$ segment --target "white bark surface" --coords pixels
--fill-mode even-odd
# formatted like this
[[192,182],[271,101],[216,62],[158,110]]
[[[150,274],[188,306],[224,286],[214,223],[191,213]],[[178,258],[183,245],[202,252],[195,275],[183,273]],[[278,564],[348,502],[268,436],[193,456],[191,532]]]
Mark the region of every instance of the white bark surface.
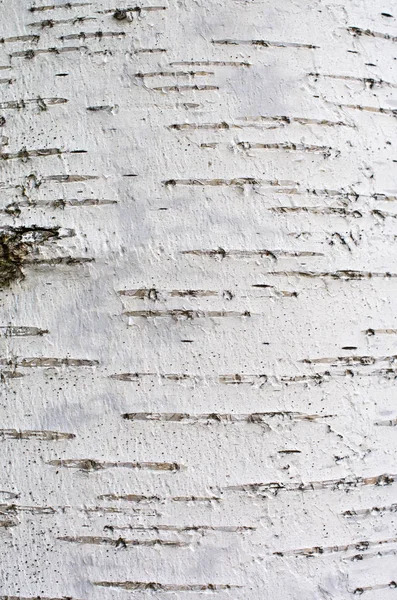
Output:
[[99,0],[52,4],[52,0],[1,0],[0,5],[1,237],[0,285],[1,401],[0,489],[1,599],[102,600],[127,599],[344,600],[362,594],[369,600],[396,599],[397,499],[395,370],[397,325],[396,302],[396,133],[396,4],[388,0],[304,1],[174,0],[136,5]]

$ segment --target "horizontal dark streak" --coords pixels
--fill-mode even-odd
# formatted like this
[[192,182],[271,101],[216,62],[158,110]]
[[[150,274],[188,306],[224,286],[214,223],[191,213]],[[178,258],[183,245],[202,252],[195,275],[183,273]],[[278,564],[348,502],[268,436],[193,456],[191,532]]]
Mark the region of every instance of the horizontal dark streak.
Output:
[[218,86],[208,85],[183,85],[179,86],[164,86],[160,87],[146,88],[154,91],[165,92],[175,92],[198,91],[216,91],[220,89]]
[[[37,176],[32,173],[24,178],[22,184],[13,184],[11,185],[4,182],[0,182],[0,188],[5,189],[14,189],[21,192],[23,196],[28,196],[27,192],[35,188],[39,188],[42,184],[47,182],[64,183],[72,183],[100,179],[100,176],[90,175],[71,175],[65,174],[42,176]],[[87,153],[87,150],[70,150],[70,154],[78,154]],[[60,154],[67,153],[59,150]],[[25,151],[23,148],[21,152]]]
[[203,290],[196,289],[186,290],[170,290],[164,291],[153,288],[137,288],[139,289],[123,290],[118,291],[118,295],[132,297],[138,299],[146,299],[154,301],[161,300],[162,296],[167,297],[190,297],[194,298],[209,297],[222,297],[226,299],[231,299],[233,296],[231,292],[226,290],[225,291]]
[[239,120],[247,122],[262,123],[277,123],[283,125],[287,125],[291,124],[296,123],[303,125],[311,125],[334,126],[352,126],[341,121],[332,121],[324,119],[320,119],[301,117],[288,116],[284,115],[271,116],[263,115],[258,116],[248,116],[240,117]]
[[397,334],[397,329],[371,329],[371,328],[364,331],[362,332],[364,333],[368,336],[373,336],[379,334]]
[[0,600],[78,600],[70,596],[66,597],[65,596],[61,597],[50,597],[39,595],[41,596],[33,596],[35,597],[29,596],[30,597],[23,596],[25,597],[19,596],[12,596],[9,595],[5,596],[0,596]]
[[364,486],[385,486],[390,485],[397,481],[397,475],[393,474],[382,474],[371,477],[347,477],[339,479],[335,479],[319,481],[314,481],[306,483],[302,482],[279,482],[257,483],[229,486],[223,489],[231,491],[251,492],[261,494],[271,493],[276,495],[281,491],[289,491],[298,492],[322,490],[343,491],[347,491]]
[[56,4],[40,6],[31,6],[29,9],[30,12],[39,12],[58,9],[70,9],[78,7],[89,6],[93,3],[82,2],[84,3],[78,3],[68,2],[66,3],[60,4]]
[[222,248],[216,248],[218,249],[202,250],[188,250],[180,251],[181,254],[199,256],[206,256],[216,258],[218,257],[223,258],[230,257],[241,258],[264,257],[269,257],[276,260],[280,257],[302,257],[325,256],[321,253],[308,251],[291,251],[262,249],[254,250],[230,250],[228,251]]
[[206,525],[184,526],[159,525],[147,526],[136,526],[130,525],[124,526],[112,525],[108,525],[103,528],[110,531],[117,530],[121,530],[138,531],[142,532],[146,531],[163,532],[161,531],[181,533],[192,533],[197,532],[201,534],[204,534],[209,531],[217,531],[227,533],[234,533],[250,531],[255,531],[257,527],[247,526],[216,526]]
[[158,77],[182,77],[186,76],[188,77],[203,76],[207,76],[214,75],[214,71],[173,71],[169,72],[163,71],[159,71],[155,72],[139,72],[134,75],[139,78]]
[[321,74],[319,73],[308,73],[308,77],[330,79],[362,83],[372,89],[375,87],[391,87],[396,88],[397,84],[385,81],[381,79],[376,79],[368,77],[360,77],[344,75]]
[[107,105],[99,105],[95,106],[90,106],[86,108],[87,111],[92,112],[105,112],[110,113],[117,108],[117,106]]
[[344,558],[342,562],[356,562],[369,559],[385,557],[386,556],[393,556],[397,554],[397,549],[389,549],[387,550],[381,550],[373,552],[363,554],[363,553],[352,555]]
[[303,382],[310,381],[319,385],[333,378],[340,377],[383,377],[387,379],[397,379],[397,370],[392,368],[387,368],[368,372],[363,371],[348,369],[341,371],[326,371],[322,373],[317,373],[305,375],[288,377],[287,375],[280,378],[281,383]]
[[29,23],[28,26],[36,27],[40,27],[42,29],[48,28],[52,28],[58,25],[70,24],[75,25],[83,23],[87,21],[91,21],[96,20],[96,17],[91,17],[85,16],[87,17],[78,17],[67,19],[62,19],[58,20],[50,19],[34,22]]
[[58,39],[62,41],[69,40],[75,40],[96,39],[110,38],[121,37],[125,37],[126,33],[123,31],[114,32],[108,31],[109,32],[100,31],[95,32],[81,32],[74,34],[70,34],[58,37]]
[[129,54],[133,55],[131,54],[150,53],[166,53],[167,51],[167,49],[161,48],[138,48],[140,49],[136,49]]
[[177,185],[190,186],[199,186],[203,187],[208,186],[231,186],[243,187],[246,185],[267,185],[271,187],[279,187],[290,186],[295,187],[299,184],[290,181],[272,180],[262,180],[250,177],[241,177],[243,178],[225,179],[177,179],[179,180],[172,179],[166,180],[162,182],[164,185],[172,187]]
[[0,160],[5,160],[20,159],[24,160],[33,157],[45,157],[49,156],[60,155],[64,153],[59,149],[55,148],[51,148],[35,149],[28,150],[24,148],[17,152],[13,153],[0,153]]
[[44,176],[39,179],[40,183],[42,181],[48,182],[47,181],[53,182],[51,181],[62,183],[71,183],[76,182],[87,181],[97,179],[100,177],[93,175],[80,175],[62,174],[60,175],[52,175]]
[[172,124],[167,128],[180,131],[185,130],[217,130],[221,129],[223,130],[236,129],[240,129],[244,127],[249,127],[253,125],[241,125],[233,123],[221,122],[219,123],[201,123],[203,124],[195,123],[186,123]]
[[[296,187],[288,190],[283,189],[281,193],[292,195],[307,195],[319,197],[323,196],[328,198],[335,198],[348,201],[353,203],[362,198],[369,198],[378,201],[397,201],[397,196],[386,195],[381,193],[365,194],[359,193],[355,191],[351,191],[347,192],[343,190],[321,189],[310,189],[308,188],[300,190]],[[274,192],[279,194],[279,190],[275,189]],[[298,186],[300,184],[296,183],[292,185]]]
[[303,44],[291,42],[282,42],[263,40],[243,40],[223,39],[218,40],[212,40],[212,44],[223,45],[248,45],[265,48],[293,48],[312,49],[316,49],[319,47],[314,45],[308,44]]
[[[219,375],[218,380],[219,383],[227,385],[244,385],[244,384],[252,386],[256,383],[261,387],[269,382],[269,377],[265,374],[241,374],[237,373],[235,374],[231,374]],[[313,375],[305,375],[294,377],[281,377],[281,382],[288,382],[300,380],[312,380],[317,381],[318,374]]]
[[206,67],[211,66],[220,66],[243,67],[248,67],[253,66],[249,63],[244,61],[241,62],[237,61],[175,61],[173,62],[169,62],[170,66],[182,66],[180,67],[189,66],[202,66]]
[[387,379],[397,379],[397,369],[390,368],[386,368],[368,372],[349,369],[334,371],[329,370],[321,372],[298,375],[291,375],[278,376],[263,374],[249,374],[243,373],[225,374],[214,376],[198,374],[178,373],[166,373],[144,372],[114,374],[109,376],[112,379],[131,382],[138,382],[145,377],[176,383],[181,383],[189,381],[195,384],[211,382],[215,384],[234,385],[245,385],[262,387],[267,383],[271,384],[272,382],[284,384],[313,382],[316,386],[338,377],[383,377]]
[[[218,291],[216,290],[201,290],[197,289],[187,290],[159,290],[155,288],[136,288],[138,289],[124,290],[119,290],[117,293],[121,296],[130,297],[139,300],[163,301],[169,297],[192,298],[219,297],[229,301],[234,298],[234,294],[229,290]],[[259,288],[268,289],[269,291],[277,296],[288,297],[297,297],[297,292],[282,290],[277,290],[274,286],[265,284],[253,284],[253,288]]]
[[[167,126],[171,129],[180,131],[187,130],[222,130],[265,127],[267,129],[274,129],[296,123],[303,125],[340,126],[348,126],[342,122],[322,120],[285,117],[255,117],[251,118],[242,118],[244,123],[217,122],[213,123],[178,123]],[[282,143],[280,144],[269,144],[265,145],[271,149],[298,150],[305,150],[306,147],[302,144],[292,144]],[[332,150],[324,147],[312,147],[323,150]],[[257,147],[255,144],[250,147]],[[249,144],[241,142],[240,144]],[[262,148],[264,145],[260,145]]]
[[293,550],[273,552],[274,555],[281,556],[286,556],[290,555],[295,556],[304,556],[309,557],[313,556],[333,553],[346,552],[352,550],[357,550],[364,553],[367,549],[383,545],[397,542],[397,537],[378,541],[361,541],[354,543],[344,545],[326,546],[318,546]]
[[390,116],[397,117],[397,109],[392,109],[380,107],[365,106],[349,104],[341,104],[336,102],[326,101],[327,103],[338,107],[342,109],[346,108],[356,110],[376,113]]
[[9,514],[16,515],[20,513],[34,514],[47,515],[54,515],[57,511],[56,509],[51,507],[31,506],[21,506],[13,504],[0,504],[0,514],[4,515],[5,514]]
[[151,496],[139,494],[125,494],[121,495],[115,494],[105,494],[98,496],[98,499],[112,501],[123,501],[139,503],[144,502],[164,502],[168,500],[176,502],[206,502],[221,501],[221,497],[211,496],[206,496],[202,497],[198,496],[179,496],[166,498],[165,496],[164,498],[157,496],[151,495]]
[[374,516],[381,515],[385,513],[392,512],[392,513],[397,512],[397,502],[396,504],[392,504],[388,506],[376,506],[366,509],[359,509],[355,510],[353,509],[345,511],[342,514],[343,516],[348,517]]
[[149,502],[165,500],[165,498],[161,498],[157,496],[150,496],[138,494],[127,494],[123,495],[111,494],[104,494],[97,497],[101,500],[116,501],[121,500],[130,502],[134,502],[138,503],[143,502]]
[[177,463],[157,462],[120,462],[98,461],[91,459],[64,459],[50,461],[46,464],[57,467],[73,468],[88,472],[97,471],[110,468],[119,468],[164,471],[175,471],[184,470],[186,467]]
[[66,256],[62,257],[58,257],[46,259],[26,259],[25,262],[26,265],[36,266],[45,265],[53,266],[58,265],[74,265],[83,264],[87,263],[94,262],[95,258],[79,257]]
[[302,271],[288,271],[270,272],[264,273],[267,275],[292,277],[329,279],[340,280],[353,280],[358,281],[368,279],[383,278],[388,279],[397,277],[397,273],[381,272],[355,271],[351,270],[340,270],[333,272],[324,272]]
[[9,366],[27,368],[32,368],[41,367],[45,368],[54,367],[90,367],[99,365],[99,361],[95,360],[85,359],[61,358],[34,357],[30,358],[0,358],[0,366]]
[[105,587],[118,588],[133,591],[140,591],[145,590],[162,592],[194,591],[198,592],[203,591],[211,591],[226,590],[240,588],[241,586],[226,584],[165,584],[153,582],[134,582],[130,581],[122,582],[111,582],[104,581],[100,582],[93,582],[93,585],[98,586]]
[[169,8],[166,6],[136,6],[132,7],[129,7],[121,9],[116,8],[108,9],[97,11],[98,14],[108,14],[112,13],[113,15],[117,11],[129,13],[131,12],[135,12],[139,14],[142,12],[150,12],[163,11]]
[[10,326],[4,326],[0,327],[0,337],[10,337],[33,336],[37,336],[35,335],[41,336],[49,333],[49,331],[45,329],[41,329],[36,327],[32,327],[16,326],[8,325]]
[[[202,375],[198,375],[183,373],[165,373],[143,372],[136,372],[134,373],[127,373],[115,374],[108,376],[113,379],[124,381],[138,381],[142,378],[148,377],[157,378],[178,383],[184,381],[192,381],[196,382],[211,379],[207,377]],[[238,376],[230,375],[232,376],[220,376],[214,379],[217,381],[223,377],[240,377]]]
[[243,150],[250,150],[259,149],[272,151],[277,150],[290,152],[291,151],[301,152],[318,153],[322,154],[327,157],[329,157],[333,151],[336,155],[341,153],[340,152],[331,148],[331,147],[300,144],[288,143],[259,143],[240,141],[235,144],[236,146]]
[[310,421],[332,417],[334,415],[324,415],[308,414],[290,411],[278,411],[276,412],[268,412],[244,414],[227,414],[215,413],[199,414],[177,413],[126,413],[121,416],[125,419],[132,421],[163,422],[172,422],[193,424],[202,422],[207,423],[237,423],[266,424],[269,419],[280,417],[284,419]]
[[59,199],[51,201],[39,200],[38,201],[32,200],[20,201],[10,204],[5,208],[0,210],[1,212],[14,215],[24,208],[43,208],[64,209],[68,207],[86,207],[112,205],[117,204],[117,200],[112,200],[89,198],[81,199]]
[[[130,515],[134,516],[138,515],[140,516],[161,517],[160,513],[154,510],[150,510],[144,511],[140,508],[128,509],[124,508],[108,507],[101,507],[77,508],[71,507],[73,509],[86,514],[95,514],[102,515],[113,514]],[[66,511],[69,507],[66,507]]]
[[161,539],[148,539],[150,540],[138,539],[129,540],[122,538],[114,539],[107,537],[85,536],[65,536],[56,538],[61,541],[80,544],[103,545],[108,545],[113,546],[116,548],[124,548],[140,546],[151,547],[163,546],[170,547],[187,547],[191,544],[187,542],[173,541]]
[[324,207],[290,206],[282,206],[278,207],[272,207],[267,210],[280,214],[298,214],[303,213],[315,215],[334,215],[349,218],[362,218],[365,216],[369,216],[382,219],[383,220],[387,218],[397,218],[397,214],[390,213],[376,209],[368,211],[351,210],[341,207]]
[[30,439],[42,441],[53,441],[74,439],[77,435],[70,433],[66,433],[54,431],[29,430],[23,431],[18,430],[14,429],[0,429],[0,439],[7,439],[30,440]]
[[197,310],[176,309],[172,310],[166,310],[162,311],[158,310],[143,310],[123,312],[123,315],[132,318],[165,318],[169,317],[176,320],[181,319],[185,319],[189,320],[203,318],[214,318],[233,317],[237,318],[242,317],[249,317],[253,315],[248,311],[243,312],[229,311],[205,311]]
[[359,37],[363,36],[383,39],[395,42],[397,42],[397,36],[392,36],[386,33],[379,32],[375,32],[368,29],[363,29],[356,27],[348,27],[347,30],[355,36]]
[[39,515],[69,514],[75,512],[87,514],[97,514],[101,515],[106,514],[126,514],[151,516],[156,517],[161,516],[155,511],[143,511],[140,509],[127,509],[112,507],[92,507],[86,506],[82,507],[70,506],[56,506],[52,507],[21,506],[13,504],[0,504],[0,514],[7,515],[7,514],[16,515],[23,513]]
[[319,207],[295,206],[280,206],[276,207],[272,207],[268,209],[269,211],[281,214],[286,214],[290,213],[294,214],[305,213],[319,215],[336,215],[346,217],[350,217],[359,218],[363,216],[361,212],[356,210],[352,211],[346,209],[341,207],[325,207],[327,208]]
[[395,363],[397,360],[397,355],[392,355],[379,357],[365,356],[356,356],[352,356],[331,358],[303,359],[299,361],[306,364],[329,364],[337,366],[338,365],[351,365],[355,366],[362,365],[366,366],[375,364],[379,362],[384,362]]
[[372,586],[361,587],[357,588],[350,593],[352,593],[356,595],[360,595],[368,591],[371,591],[383,589],[396,589],[397,587],[397,582],[393,581],[388,582],[390,583],[372,585]]
[[29,49],[25,51],[14,52],[9,54],[10,58],[16,58],[20,57],[22,58],[31,59],[42,54],[53,54],[58,55],[62,53],[79,51],[84,50],[88,50],[87,46],[81,46],[77,47],[55,47],[44,49]]
[[25,42],[31,42],[36,43],[39,41],[40,37],[39,35],[22,35],[20,36],[14,36],[6,38],[1,37],[0,40],[0,44],[8,43]]

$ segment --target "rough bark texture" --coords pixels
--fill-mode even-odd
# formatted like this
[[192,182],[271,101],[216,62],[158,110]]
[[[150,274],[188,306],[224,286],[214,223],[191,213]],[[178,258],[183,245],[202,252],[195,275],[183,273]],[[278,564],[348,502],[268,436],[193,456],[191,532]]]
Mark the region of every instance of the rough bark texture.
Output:
[[396,202],[396,5],[388,0],[315,1],[174,0],[138,5],[93,1],[2,0],[0,63],[1,186],[0,269],[1,414],[0,487],[1,600],[106,600],[150,597],[199,600],[204,596],[237,600],[343,600],[362,594],[369,600],[397,599],[396,464]]

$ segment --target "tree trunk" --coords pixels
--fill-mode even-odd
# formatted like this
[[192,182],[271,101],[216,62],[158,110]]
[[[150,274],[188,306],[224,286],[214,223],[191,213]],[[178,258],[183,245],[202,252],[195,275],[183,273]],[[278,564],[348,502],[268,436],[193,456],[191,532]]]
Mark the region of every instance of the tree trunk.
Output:
[[206,596],[237,600],[343,600],[363,593],[368,600],[395,598],[397,541],[395,527],[397,469],[395,436],[396,284],[396,135],[395,6],[376,0],[336,2],[178,0],[120,7],[107,1],[1,0],[1,186],[0,273],[2,372],[0,484],[1,599],[105,600],[153,597],[198,600]]

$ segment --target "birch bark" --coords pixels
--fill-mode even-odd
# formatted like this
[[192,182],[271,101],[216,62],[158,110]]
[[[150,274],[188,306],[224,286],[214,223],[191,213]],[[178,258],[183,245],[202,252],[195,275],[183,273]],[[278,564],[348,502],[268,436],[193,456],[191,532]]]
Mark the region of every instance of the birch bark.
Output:
[[105,600],[153,597],[198,600],[205,596],[237,600],[342,600],[362,594],[369,600],[387,600],[396,596],[396,340],[396,115],[396,6],[385,0],[245,1],[181,0],[117,6],[106,0],[62,2],[58,0],[1,0],[0,65],[0,216],[0,329],[1,409],[0,492],[1,600]]

